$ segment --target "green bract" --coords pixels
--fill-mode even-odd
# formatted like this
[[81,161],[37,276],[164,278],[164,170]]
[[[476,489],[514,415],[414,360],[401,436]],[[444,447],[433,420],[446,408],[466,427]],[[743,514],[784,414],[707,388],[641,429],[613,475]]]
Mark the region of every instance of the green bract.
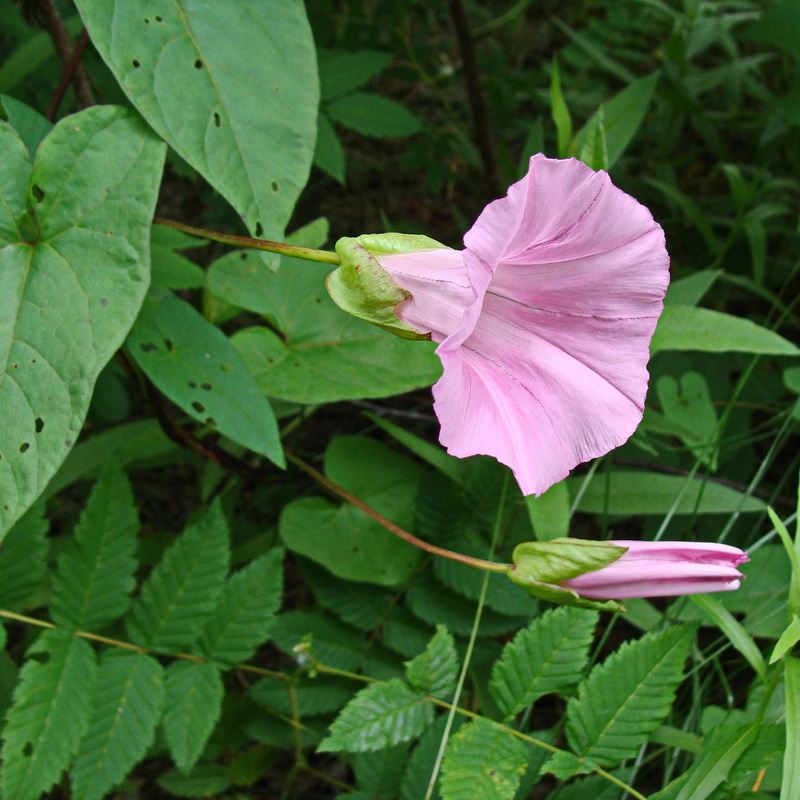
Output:
[[600,569],[614,562],[626,552],[626,548],[606,542],[587,541],[566,537],[544,542],[531,541],[518,544],[511,556],[515,566],[508,574],[512,581],[520,585],[533,595],[557,604],[615,611],[624,610],[624,606],[613,600],[601,602],[584,598],[573,590],[558,583],[584,573]]
[[411,294],[394,282],[388,272],[382,268],[376,256],[405,253],[448,247],[426,236],[395,233],[384,233],[341,238],[334,247],[342,263],[326,280],[327,290],[336,304],[350,314],[380,327],[402,338],[416,340],[430,340],[430,334],[417,332],[399,320],[395,313],[395,308],[399,302],[411,299]]

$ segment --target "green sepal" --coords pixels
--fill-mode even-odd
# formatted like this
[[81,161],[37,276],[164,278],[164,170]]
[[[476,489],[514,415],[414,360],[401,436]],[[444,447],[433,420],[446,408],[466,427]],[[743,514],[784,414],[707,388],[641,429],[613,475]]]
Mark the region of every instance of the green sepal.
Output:
[[344,311],[384,329],[404,339],[419,340],[430,340],[430,332],[416,331],[400,321],[395,312],[397,304],[411,298],[411,294],[393,281],[389,273],[382,268],[376,256],[442,248],[446,246],[426,236],[391,233],[342,238],[334,245],[341,262],[340,266],[326,278],[326,287],[333,301]]
[[614,562],[626,552],[627,548],[606,542],[595,542],[571,538],[559,538],[550,541],[542,542],[535,541],[520,543],[514,550],[512,557],[514,568],[508,572],[509,578],[535,596],[557,604],[609,611],[625,611],[624,606],[615,600],[600,601],[583,598],[575,590],[557,583],[585,573],[600,569]]

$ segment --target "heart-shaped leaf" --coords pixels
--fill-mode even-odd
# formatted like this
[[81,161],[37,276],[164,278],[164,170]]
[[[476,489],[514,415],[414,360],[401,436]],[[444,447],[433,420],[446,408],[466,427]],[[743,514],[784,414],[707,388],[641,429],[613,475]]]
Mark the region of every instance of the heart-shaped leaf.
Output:
[[121,344],[141,304],[149,281],[149,232],[166,148],[135,112],[118,107],[96,106],[62,120],[39,146],[33,166],[24,143],[8,124],[0,123],[0,319],[0,406],[3,410],[0,432],[0,537],[34,501],[63,460],[79,434],[98,373]]

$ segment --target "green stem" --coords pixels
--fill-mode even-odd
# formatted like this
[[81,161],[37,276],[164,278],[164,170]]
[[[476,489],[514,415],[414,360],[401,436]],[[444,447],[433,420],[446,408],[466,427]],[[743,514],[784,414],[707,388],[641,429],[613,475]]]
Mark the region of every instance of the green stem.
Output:
[[340,258],[333,252],[291,245],[283,243],[247,237],[221,233],[191,226],[169,219],[157,217],[152,221],[156,224],[169,227],[191,235],[206,239],[249,249],[255,249],[275,253],[305,260],[334,265],[340,265]]
[[423,551],[450,559],[488,572],[507,573],[514,569],[514,564],[496,562],[475,558],[436,546],[419,539],[392,522],[364,502],[296,456],[287,452],[285,457],[305,472],[322,486],[352,505],[361,510],[390,532]]

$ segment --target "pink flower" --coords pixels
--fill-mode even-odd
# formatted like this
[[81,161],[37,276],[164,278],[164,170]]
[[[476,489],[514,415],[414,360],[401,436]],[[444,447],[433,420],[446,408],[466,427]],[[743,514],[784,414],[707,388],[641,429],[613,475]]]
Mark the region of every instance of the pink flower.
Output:
[[620,599],[640,597],[673,596],[736,590],[743,576],[736,567],[749,560],[745,552],[733,546],[709,543],[618,541],[609,542],[629,549],[622,556],[607,566],[566,580],[559,581],[560,585],[565,586],[590,599]]
[[464,238],[465,250],[434,249],[379,256],[380,265],[413,297],[396,305],[398,319],[416,331],[430,334],[443,365],[443,375],[433,388],[434,407],[441,424],[440,442],[456,457],[487,453],[512,468],[524,494],[539,494],[566,476],[573,467],[623,444],[635,430],[642,416],[648,378],[649,347],[668,282],[668,260],[662,230],[645,207],[616,187],[604,171],[596,172],[574,159],[556,160],[539,155],[532,157],[527,176],[509,188],[507,197],[490,203]]

